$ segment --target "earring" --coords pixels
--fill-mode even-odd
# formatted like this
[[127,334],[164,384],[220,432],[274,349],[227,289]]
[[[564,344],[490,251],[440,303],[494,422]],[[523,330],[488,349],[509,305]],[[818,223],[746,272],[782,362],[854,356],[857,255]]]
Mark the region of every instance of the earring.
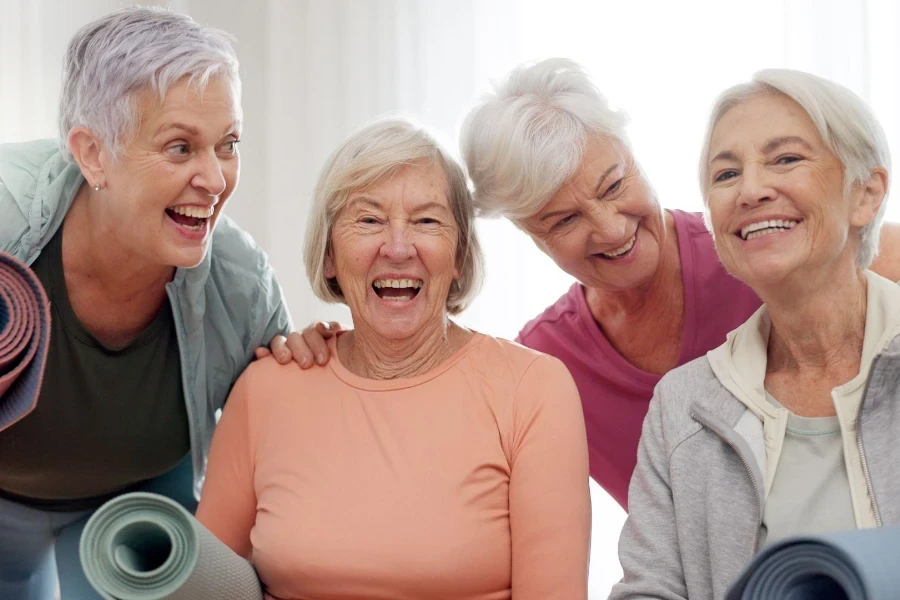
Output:
[[100,191],[101,187],[99,183],[95,183],[93,186],[93,189],[96,191]]

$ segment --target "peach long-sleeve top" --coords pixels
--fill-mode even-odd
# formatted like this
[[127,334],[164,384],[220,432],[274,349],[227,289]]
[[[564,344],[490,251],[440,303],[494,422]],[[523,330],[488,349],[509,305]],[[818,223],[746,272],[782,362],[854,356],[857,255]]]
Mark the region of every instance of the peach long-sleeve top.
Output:
[[356,376],[340,364],[333,340],[329,365],[304,371],[294,364],[280,366],[271,357],[252,364],[236,383],[215,433],[197,518],[236,552],[252,560],[271,599],[382,599],[583,600],[586,596],[590,527],[587,450],[583,417],[575,384],[561,361],[506,341],[477,334],[441,366],[413,379],[371,380]]

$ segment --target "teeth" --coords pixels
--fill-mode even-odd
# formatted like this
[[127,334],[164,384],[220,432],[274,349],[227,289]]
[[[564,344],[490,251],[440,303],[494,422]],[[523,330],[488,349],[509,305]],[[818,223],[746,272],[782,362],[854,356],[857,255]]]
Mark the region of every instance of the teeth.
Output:
[[634,246],[636,239],[636,233],[626,244],[608,253],[600,253],[604,256],[610,258],[614,258],[619,256],[627,252]]
[[771,229],[778,230],[790,230],[800,222],[792,220],[785,220],[779,219],[777,220],[765,220],[743,227],[740,233],[742,239],[747,240],[764,235],[768,233],[772,233]]
[[410,288],[419,289],[422,285],[422,280],[404,279],[380,279],[373,282],[374,287],[379,288],[385,288],[389,287],[394,288]]
[[395,297],[387,297],[383,299],[387,301],[398,302],[409,301],[411,298],[411,296],[397,296]]
[[181,205],[169,208],[173,212],[185,216],[204,219],[212,216],[214,211],[214,206],[205,207]]

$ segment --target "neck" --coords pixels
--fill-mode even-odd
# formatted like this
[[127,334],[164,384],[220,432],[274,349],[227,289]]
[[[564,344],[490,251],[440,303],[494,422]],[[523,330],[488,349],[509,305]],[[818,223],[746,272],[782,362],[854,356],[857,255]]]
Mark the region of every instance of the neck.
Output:
[[174,277],[175,267],[149,262],[129,249],[121,240],[122,233],[116,230],[104,216],[101,204],[90,187],[85,183],[78,193],[65,219],[63,234],[63,255],[66,272],[82,278],[103,291],[108,299],[125,303],[139,299],[147,301],[155,296],[164,297],[166,284]]
[[849,272],[837,277],[810,277],[806,273],[803,282],[779,284],[777,292],[759,294],[767,306],[772,323],[768,346],[767,372],[811,370],[833,372],[840,366],[856,372],[860,363],[865,330],[867,303],[867,283],[863,272],[853,265],[843,269]]
[[419,331],[413,336],[400,340],[385,339],[363,323],[355,329],[338,338],[338,350],[341,361],[352,372],[366,378],[383,380],[414,377],[425,373],[443,363],[471,338],[472,333],[460,327],[445,317],[440,322]]

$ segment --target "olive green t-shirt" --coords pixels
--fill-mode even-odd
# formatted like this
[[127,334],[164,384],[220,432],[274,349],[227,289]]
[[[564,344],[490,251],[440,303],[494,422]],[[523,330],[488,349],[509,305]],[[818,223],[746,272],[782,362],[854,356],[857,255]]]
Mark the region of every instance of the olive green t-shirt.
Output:
[[179,350],[171,307],[167,301],[152,323],[124,348],[114,349],[105,346],[83,327],[70,305],[62,266],[62,231],[61,227],[31,267],[47,291],[51,304],[51,334],[45,373],[36,409],[26,417],[0,434],[0,496],[46,510],[80,510],[97,507],[110,497],[170,470],[188,454],[190,447],[188,423],[183,393]]

